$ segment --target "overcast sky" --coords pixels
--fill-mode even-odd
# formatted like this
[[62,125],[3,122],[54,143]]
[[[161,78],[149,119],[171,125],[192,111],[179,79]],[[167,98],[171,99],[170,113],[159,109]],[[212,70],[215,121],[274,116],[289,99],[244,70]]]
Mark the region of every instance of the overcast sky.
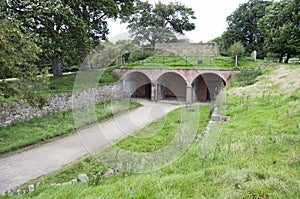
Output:
[[[193,9],[197,18],[197,19],[192,21],[196,24],[196,30],[184,33],[188,38],[195,42],[207,42],[210,40],[222,35],[222,33],[227,29],[226,17],[232,13],[237,9],[240,4],[248,2],[248,0],[175,0],[160,0],[161,2],[165,4],[172,2],[179,2],[186,5],[188,7]],[[127,31],[126,26],[128,25],[122,24],[121,25],[119,21],[115,22],[109,22],[110,33],[109,38],[113,40],[117,37],[119,39],[126,36],[126,34],[121,34]],[[159,1],[159,0],[148,0],[148,2],[154,4]],[[121,37],[120,35],[125,35]]]

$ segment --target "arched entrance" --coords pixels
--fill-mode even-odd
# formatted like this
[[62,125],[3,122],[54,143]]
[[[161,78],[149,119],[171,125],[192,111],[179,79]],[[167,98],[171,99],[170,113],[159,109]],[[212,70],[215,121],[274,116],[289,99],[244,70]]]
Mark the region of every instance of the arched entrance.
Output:
[[162,99],[173,100],[186,101],[186,90],[187,84],[185,79],[180,75],[176,73],[172,72],[168,72],[160,76],[157,81],[157,100],[164,100]]
[[208,101],[215,100],[220,91],[226,84],[224,80],[218,75],[213,73],[206,73],[200,75],[193,81],[192,86],[194,92],[193,93],[193,102],[199,101],[202,102]]
[[124,96],[132,98],[138,98],[151,99],[151,82],[148,76],[147,77],[144,73],[138,72],[132,72],[124,77],[123,80],[123,90]]

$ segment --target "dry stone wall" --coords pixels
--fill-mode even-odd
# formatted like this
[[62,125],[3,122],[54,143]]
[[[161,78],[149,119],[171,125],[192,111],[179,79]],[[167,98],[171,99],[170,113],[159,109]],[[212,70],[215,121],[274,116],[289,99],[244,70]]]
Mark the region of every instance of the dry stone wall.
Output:
[[122,82],[111,84],[104,86],[93,88],[79,92],[67,93],[57,94],[49,99],[49,105],[41,109],[32,107],[28,105],[23,102],[15,102],[7,104],[5,107],[0,107],[0,126],[7,126],[15,123],[20,122],[26,121],[36,117],[40,117],[49,114],[60,112],[64,112],[74,109],[89,106],[95,105],[101,103],[106,102],[112,99],[122,98]]
[[156,44],[155,49],[155,55],[162,56],[174,56],[172,55],[181,56],[216,56],[220,55],[219,47],[218,47],[217,43],[162,43],[160,44]]

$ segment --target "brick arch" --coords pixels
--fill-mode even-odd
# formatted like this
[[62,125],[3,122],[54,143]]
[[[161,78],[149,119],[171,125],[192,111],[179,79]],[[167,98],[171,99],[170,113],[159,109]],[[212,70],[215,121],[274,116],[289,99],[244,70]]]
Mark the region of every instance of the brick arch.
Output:
[[185,81],[188,86],[189,82],[186,76],[183,74],[178,70],[167,70],[165,71],[164,71],[161,73],[156,77],[156,81],[157,81],[163,76],[166,74],[171,73],[173,73],[179,76]]
[[123,82],[123,94],[127,97],[143,98],[150,99],[151,97],[151,81],[147,74],[144,73],[139,71],[129,71],[131,72],[125,74],[122,76]]
[[226,84],[226,82],[222,76],[218,74],[209,72],[208,73],[204,73],[200,74],[196,77],[194,79],[192,83],[193,94],[192,99],[193,97],[193,101],[209,101],[214,100],[217,98],[216,97]]
[[121,79],[124,80],[130,76],[135,75],[133,74],[142,75],[146,76],[151,82],[152,82],[151,78],[149,76],[145,70],[145,72],[141,70],[129,70],[121,76]]
[[186,101],[186,90],[188,83],[185,77],[183,76],[179,73],[171,71],[170,71],[163,73],[158,77],[156,81],[157,89],[157,98],[158,100],[167,99],[173,99],[182,101]]
[[217,76],[222,79],[225,84],[226,85],[227,85],[227,81],[228,81],[226,77],[224,77],[224,76],[221,72],[211,71],[204,71],[200,73],[193,75],[195,76],[191,78],[191,83],[193,83],[199,76],[207,74],[211,74]]

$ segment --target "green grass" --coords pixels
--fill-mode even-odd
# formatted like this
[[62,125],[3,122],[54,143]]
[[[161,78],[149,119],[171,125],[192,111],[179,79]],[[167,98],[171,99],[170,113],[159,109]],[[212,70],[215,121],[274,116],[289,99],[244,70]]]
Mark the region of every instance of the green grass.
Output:
[[[232,57],[216,56],[205,57],[201,56],[197,57],[164,56],[166,57],[158,56],[152,56],[142,60],[133,63],[129,63],[125,66],[128,68],[162,68],[185,69],[234,69],[234,60]],[[248,68],[267,67],[278,66],[278,63],[270,62],[262,60],[258,60],[255,63],[252,58],[248,57],[242,57],[238,63],[238,68]],[[202,60],[202,64],[198,64],[198,60]]]
[[[77,174],[84,171],[92,177],[101,175],[108,166],[89,159],[85,160],[53,176],[46,180],[43,186],[34,192],[22,197],[25,198],[131,198],[243,198],[288,198],[292,199],[300,197],[300,139],[299,135],[300,129],[300,89],[282,90],[278,87],[258,93],[253,91],[254,87],[244,87],[247,95],[236,95],[233,91],[241,88],[234,88],[228,89],[226,112],[231,118],[221,129],[221,136],[210,154],[204,158],[199,158],[201,146],[205,141],[205,137],[199,140],[195,140],[187,152],[172,164],[156,172],[136,174],[122,172],[105,179],[99,179],[97,185],[89,184],[79,184],[60,187],[50,187],[48,182],[62,181],[64,176],[68,179],[75,178]],[[148,151],[153,151],[153,143],[159,143],[156,149],[170,142],[173,138],[177,123],[175,117],[179,115],[174,112],[167,116],[171,119],[161,127],[160,121],[139,131],[136,135],[142,137],[158,129],[162,129],[158,133],[147,139],[143,137],[140,143],[136,137],[130,137],[118,143],[118,146],[128,150],[143,152]],[[207,115],[203,114],[203,122],[199,129],[204,128],[209,112],[209,108],[205,106]],[[269,76],[277,73],[263,74],[259,81],[263,81]],[[264,89],[264,84],[256,84],[257,89]],[[291,78],[287,76],[284,80],[288,85]],[[292,68],[282,68],[280,71],[293,70]],[[270,77],[276,79],[279,77]]]
[[[38,143],[45,141],[52,138],[70,133],[77,129],[104,119],[112,116],[115,114],[126,111],[133,108],[140,106],[141,105],[135,102],[130,102],[127,107],[127,101],[117,101],[121,105],[115,107],[112,113],[111,103],[105,103],[97,105],[95,107],[87,107],[82,110],[82,112],[86,112],[90,111],[91,113],[83,118],[79,122],[79,124],[74,125],[74,119],[73,112],[69,111],[65,113],[59,113],[43,116],[45,117],[31,119],[31,120],[5,127],[0,127],[0,154],[1,154],[18,149]],[[97,113],[95,117],[92,113]]]
[[[110,73],[115,67],[109,67],[102,71],[92,71],[78,72],[66,74],[62,77],[50,77],[49,80],[49,84],[45,85],[40,84],[35,86],[35,92],[39,94],[51,95],[61,93],[67,92],[80,91],[84,89],[100,86],[112,83],[117,82],[119,79],[115,77]],[[81,77],[87,76],[84,78],[87,78],[86,79],[92,75],[97,76],[97,80],[93,78],[94,81],[92,85],[85,85],[82,87],[75,87],[76,83],[77,80],[78,82],[78,74],[79,72]],[[18,96],[17,96],[5,99],[1,99],[1,101],[8,102],[19,101],[20,97]],[[16,81],[10,81],[11,84],[16,84],[17,79]]]

